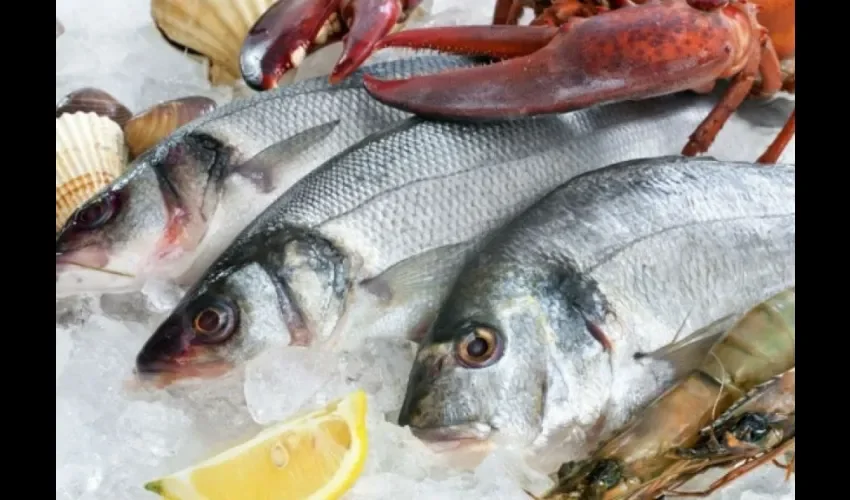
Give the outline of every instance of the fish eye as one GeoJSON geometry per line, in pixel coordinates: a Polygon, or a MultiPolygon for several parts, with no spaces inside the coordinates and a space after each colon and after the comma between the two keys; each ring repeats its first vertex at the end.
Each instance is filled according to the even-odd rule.
{"type": "Polygon", "coordinates": [[[230,338],[237,329],[239,317],[238,309],[232,301],[222,298],[215,298],[203,307],[197,310],[194,315],[192,326],[198,340],[203,343],[220,343],[230,338]]]}
{"type": "Polygon", "coordinates": [[[482,368],[488,366],[498,360],[502,353],[502,346],[501,337],[498,331],[492,328],[484,326],[474,326],[469,333],[464,336],[456,345],[456,356],[461,364],[469,368],[482,368]]]}
{"type": "Polygon", "coordinates": [[[108,193],[95,201],[93,201],[84,207],[78,210],[74,217],[74,227],[84,230],[92,230],[101,227],[107,223],[117,214],[119,206],[118,197],[113,193],[108,193]]]}

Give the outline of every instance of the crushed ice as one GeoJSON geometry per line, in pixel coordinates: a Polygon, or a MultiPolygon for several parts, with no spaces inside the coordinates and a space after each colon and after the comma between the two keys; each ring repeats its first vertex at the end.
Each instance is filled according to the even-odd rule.
{"type": "MultiPolygon", "coordinates": [[[[130,383],[134,357],[147,337],[179,299],[182,290],[170,284],[151,282],[138,293],[114,296],[86,296],[57,300],[56,331],[56,497],[63,500],[156,499],[141,487],[147,480],[176,471],[254,435],[265,424],[285,418],[302,407],[321,405],[359,386],[370,394],[370,449],[365,471],[346,498],[352,500],[451,498],[528,499],[522,489],[539,493],[550,484],[548,479],[526,468],[514,455],[502,450],[492,454],[472,472],[452,468],[404,429],[390,423],[397,414],[414,350],[405,340],[369,339],[354,350],[333,354],[295,348],[270,351],[247,366],[245,372],[216,381],[157,391],[141,390],[130,383]]],[[[212,88],[206,80],[204,65],[186,57],[164,42],[150,20],[150,0],[60,0],[55,7],[66,31],[57,40],[56,99],[84,85],[105,89],[136,112],[159,101],[190,95],[205,95],[224,103],[235,95],[231,88],[212,88]]],[[[779,468],[764,467],[760,474],[754,474],[718,493],[715,498],[751,500],[794,497],[794,480],[784,484],[779,468]]],[[[463,0],[434,0],[430,15],[410,20],[411,26],[489,23],[494,1],[477,2],[473,12],[463,0]]],[[[332,47],[315,55],[296,79],[327,72],[339,49],[332,47]]],[[[373,61],[399,56],[399,51],[374,56],[373,61]]]]}

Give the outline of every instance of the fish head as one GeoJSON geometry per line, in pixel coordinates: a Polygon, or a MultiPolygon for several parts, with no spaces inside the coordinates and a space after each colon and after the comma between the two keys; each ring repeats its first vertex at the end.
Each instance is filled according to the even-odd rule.
{"type": "Polygon", "coordinates": [[[469,309],[453,302],[451,295],[419,349],[410,374],[405,399],[399,417],[399,425],[409,425],[413,433],[425,441],[485,440],[522,446],[530,444],[541,432],[547,380],[545,342],[536,334],[536,318],[521,308],[494,308],[479,300],[468,301],[469,309]]]}
{"type": "Polygon", "coordinates": [[[242,366],[267,349],[276,345],[308,345],[314,334],[332,330],[342,314],[344,295],[335,284],[340,274],[334,260],[315,253],[316,247],[295,238],[281,243],[261,235],[251,243],[235,245],[211,267],[206,276],[182,300],[141,349],[136,361],[136,372],[140,379],[152,379],[160,386],[186,378],[216,378],[242,366]]]}
{"type": "Polygon", "coordinates": [[[169,279],[175,278],[192,263],[193,252],[206,234],[208,224],[217,207],[220,185],[219,180],[230,159],[231,148],[207,134],[189,133],[168,140],[138,157],[123,175],[76,210],[58,233],[56,240],[57,278],[57,295],[85,292],[116,292],[131,289],[147,278],[154,277],[169,279]]]}
{"type": "Polygon", "coordinates": [[[86,291],[118,291],[131,287],[138,282],[145,259],[153,250],[167,223],[167,210],[154,173],[151,169],[139,169],[132,178],[121,178],[91,198],[74,212],[56,235],[56,266],[57,294],[74,293],[86,291]]]}

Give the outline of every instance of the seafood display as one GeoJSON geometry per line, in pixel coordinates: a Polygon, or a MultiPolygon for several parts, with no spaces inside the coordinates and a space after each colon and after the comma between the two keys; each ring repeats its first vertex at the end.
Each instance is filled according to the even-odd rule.
{"type": "Polygon", "coordinates": [[[503,0],[453,6],[428,0],[136,0],[95,5],[57,4],[56,203],[56,278],[57,498],[289,498],[373,500],[403,497],[532,497],[536,500],[629,500],[712,495],[718,491],[795,492],[795,0],[503,0]],[[372,53],[387,48],[444,52],[364,66],[372,53]],[[339,41],[332,71],[315,79],[312,54],[339,41]],[[756,478],[766,489],[753,488],[751,470],[775,474],[756,478]]]}
{"type": "Polygon", "coordinates": [[[240,66],[243,79],[254,90],[265,90],[276,87],[279,80],[290,69],[297,68],[308,54],[324,45],[341,39],[343,44],[342,54],[330,74],[330,83],[337,83],[351,74],[367,59],[383,37],[402,25],[424,0],[278,0],[260,17],[245,37],[240,56],[240,66]]]}
{"type": "MultiPolygon", "coordinates": [[[[555,186],[577,174],[634,156],[651,156],[676,152],[667,135],[702,119],[692,100],[672,95],[651,106],[644,103],[628,103],[545,119],[478,125],[451,124],[409,120],[371,136],[303,178],[248,227],[193,288],[143,347],[138,359],[138,370],[159,380],[222,373],[242,364],[273,345],[306,344],[314,338],[322,342],[341,337],[358,337],[364,331],[419,337],[430,323],[435,307],[465,256],[484,235],[555,186]]],[[[749,143],[726,144],[735,151],[753,150],[749,143]]],[[[698,107],[711,108],[707,98],[698,107]]]]}
{"type": "MultiPolygon", "coordinates": [[[[332,87],[322,78],[310,80],[276,91],[233,102],[191,122],[134,160],[123,175],[76,210],[74,220],[92,220],[88,223],[69,222],[56,232],[57,297],[86,291],[115,292],[138,289],[144,280],[153,277],[191,281],[192,266],[202,271],[252,219],[304,174],[346,147],[408,115],[375,102],[363,90],[359,74],[342,84],[332,87]]],[[[425,57],[375,65],[371,71],[407,74],[417,70],[444,68],[471,63],[464,58],[425,57]]]]}
{"type": "Polygon", "coordinates": [[[156,26],[169,42],[178,47],[207,58],[210,64],[208,76],[213,85],[233,83],[241,78],[239,62],[240,49],[247,34],[252,26],[269,7],[275,4],[275,0],[151,0],[151,15],[156,26]]]}
{"type": "MultiPolygon", "coordinates": [[[[394,80],[366,77],[365,84],[371,95],[386,104],[425,116],[467,120],[511,118],[549,113],[561,113],[597,104],[648,98],[688,90],[703,93],[713,89],[717,80],[732,79],[722,99],[693,133],[681,153],[690,156],[707,151],[728,118],[747,96],[767,97],[781,91],[794,92],[795,23],[794,0],[726,1],[674,0],[650,0],[643,2],[602,2],[575,0],[535,1],[539,15],[534,26],[487,26],[439,27],[404,31],[384,38],[378,46],[430,49],[508,59],[495,64],[394,80]]],[[[795,122],[793,115],[775,143],[760,160],[772,164],[793,135],[795,122]]],[[[497,22],[516,22],[518,0],[500,0],[494,17],[497,22]]]]}
{"type": "Polygon", "coordinates": [[[64,226],[73,213],[75,219],[70,223],[83,227],[95,224],[102,215],[95,211],[79,214],[75,214],[75,209],[112,182],[122,174],[127,162],[127,151],[121,129],[113,120],[93,113],[64,113],[56,119],[56,219],[57,231],[64,226]]]}
{"type": "Polygon", "coordinates": [[[463,267],[416,356],[398,422],[424,439],[441,441],[468,440],[506,441],[535,451],[557,446],[580,448],[594,445],[594,435],[623,424],[631,413],[660,393],[664,377],[635,377],[639,367],[632,354],[656,349],[670,342],[684,320],[700,325],[742,310],[795,283],[795,168],[787,165],[769,166],[676,156],[630,161],[586,173],[563,184],[497,231],[463,267]]]}
{"type": "MultiPolygon", "coordinates": [[[[559,484],[542,497],[551,500],[578,498],[587,499],[656,498],[701,470],[726,462],[742,460],[786,440],[793,435],[793,415],[788,429],[787,411],[779,418],[772,418],[789,403],[788,390],[793,395],[793,370],[795,363],[795,288],[780,293],[757,305],[729,328],[730,317],[719,320],[689,336],[654,353],[651,358],[671,361],[680,369],[691,365],[694,357],[705,356],[699,367],[654,401],[620,432],[601,446],[589,459],[564,465],[559,476],[559,484]],[[704,344],[717,342],[705,355],[704,344]],[[782,431],[778,440],[772,431],[775,426],[782,431]],[[742,443],[753,445],[741,449],[742,443]],[[709,429],[699,432],[709,424],[709,429]]],[[[790,400],[792,414],[793,396],[790,400]]]]}

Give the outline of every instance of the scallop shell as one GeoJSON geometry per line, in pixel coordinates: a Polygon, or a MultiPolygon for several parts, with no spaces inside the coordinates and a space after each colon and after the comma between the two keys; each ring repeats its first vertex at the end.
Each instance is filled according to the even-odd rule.
{"type": "Polygon", "coordinates": [[[180,127],[216,108],[216,102],[209,98],[201,96],[191,96],[160,103],[132,117],[124,127],[124,132],[130,153],[134,158],[162,140],[180,127]]]}
{"type": "Polygon", "coordinates": [[[111,119],[123,127],[127,121],[131,118],[132,114],[130,110],[114,97],[106,92],[99,89],[89,87],[85,87],[74,91],[62,98],[56,106],[56,116],[57,118],[66,113],[87,112],[93,112],[97,114],[111,119]]]}
{"type": "Polygon", "coordinates": [[[63,226],[68,217],[92,196],[119,176],[127,164],[127,152],[121,128],[111,119],[92,113],[67,113],[56,119],[56,219],[57,231],[63,226]]]}
{"type": "Polygon", "coordinates": [[[201,54],[210,60],[209,79],[213,85],[228,84],[241,80],[241,73],[239,65],[240,50],[247,33],[259,17],[273,4],[276,0],[151,0],[151,12],[155,23],[162,33],[172,42],[186,47],[201,54]]]}

